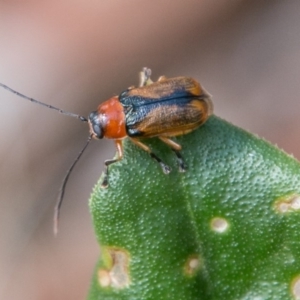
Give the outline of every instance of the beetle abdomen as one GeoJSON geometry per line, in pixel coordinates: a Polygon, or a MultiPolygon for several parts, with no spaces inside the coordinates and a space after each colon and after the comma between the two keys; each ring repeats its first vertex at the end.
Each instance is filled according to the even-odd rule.
{"type": "Polygon", "coordinates": [[[123,105],[126,121],[126,130],[129,137],[135,137],[173,136],[183,134],[195,129],[206,121],[209,116],[212,112],[212,103],[209,94],[205,92],[197,81],[190,77],[178,77],[168,79],[164,77],[158,81],[151,84],[137,88],[132,88],[121,93],[119,97],[119,101],[123,105]]]}
{"type": "Polygon", "coordinates": [[[207,99],[203,99],[194,97],[184,98],[173,99],[168,101],[149,103],[145,105],[138,107],[138,109],[133,107],[126,115],[126,128],[128,136],[133,137],[143,137],[166,136],[172,136],[184,134],[195,129],[206,121],[209,109],[207,99]]]}

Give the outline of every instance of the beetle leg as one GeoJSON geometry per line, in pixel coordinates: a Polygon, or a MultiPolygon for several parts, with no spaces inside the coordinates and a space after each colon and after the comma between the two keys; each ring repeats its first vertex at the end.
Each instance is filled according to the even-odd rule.
{"type": "Polygon", "coordinates": [[[167,78],[167,77],[163,75],[158,78],[158,82],[160,82],[166,80],[167,78]]]}
{"type": "Polygon", "coordinates": [[[103,182],[102,180],[101,186],[102,188],[106,188],[108,185],[108,169],[109,165],[110,165],[116,162],[121,160],[123,157],[123,147],[122,140],[115,140],[116,145],[117,149],[117,158],[113,159],[105,160],[105,168],[103,182]]]}
{"type": "Polygon", "coordinates": [[[151,75],[151,69],[144,67],[142,71],[141,73],[140,71],[140,78],[139,87],[141,87],[149,85],[153,83],[153,82],[150,77],[151,75]]]}
{"type": "Polygon", "coordinates": [[[172,140],[166,137],[164,137],[160,136],[159,139],[169,146],[170,146],[173,151],[175,154],[176,155],[179,167],[179,171],[181,172],[185,172],[187,168],[186,164],[185,164],[182,156],[180,152],[180,151],[182,148],[180,144],[178,144],[172,140]]]}
{"type": "Polygon", "coordinates": [[[132,142],[141,148],[145,151],[149,153],[152,158],[157,162],[158,162],[162,169],[165,174],[169,174],[171,170],[171,168],[167,165],[158,157],[153,153],[149,147],[138,140],[133,138],[130,138],[132,142]]]}

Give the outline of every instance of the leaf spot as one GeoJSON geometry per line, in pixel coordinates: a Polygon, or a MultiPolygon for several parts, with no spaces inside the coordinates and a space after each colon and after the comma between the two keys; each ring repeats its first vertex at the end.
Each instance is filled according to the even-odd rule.
{"type": "Polygon", "coordinates": [[[293,296],[295,297],[293,298],[299,300],[300,298],[300,276],[297,276],[292,282],[291,288],[293,296]]]}
{"type": "Polygon", "coordinates": [[[300,210],[300,197],[298,194],[294,194],[292,195],[286,196],[279,199],[275,202],[275,209],[280,213],[285,213],[293,211],[297,211],[300,210]]]}
{"type": "Polygon", "coordinates": [[[211,225],[211,229],[216,232],[221,233],[225,232],[228,228],[229,225],[226,219],[218,217],[216,217],[212,219],[210,225],[211,225]]]}
{"type": "Polygon", "coordinates": [[[99,284],[103,287],[108,287],[111,283],[110,276],[108,271],[104,269],[99,269],[98,272],[98,278],[99,284]]]}
{"type": "Polygon", "coordinates": [[[103,287],[111,287],[119,289],[122,289],[129,286],[130,282],[128,267],[129,263],[128,253],[119,249],[112,248],[107,250],[110,256],[112,264],[109,269],[100,268],[98,271],[98,280],[99,284],[103,287]]]}
{"type": "Polygon", "coordinates": [[[200,266],[200,260],[198,256],[199,255],[191,255],[187,260],[184,267],[184,270],[187,275],[191,276],[195,275],[198,270],[199,270],[200,266]]]}

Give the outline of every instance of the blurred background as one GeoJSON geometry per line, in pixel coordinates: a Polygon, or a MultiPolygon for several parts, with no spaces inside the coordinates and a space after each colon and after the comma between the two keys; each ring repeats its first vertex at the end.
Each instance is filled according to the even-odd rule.
{"type": "MultiPolygon", "coordinates": [[[[66,110],[86,116],[103,101],[130,86],[138,83],[138,73],[145,65],[153,70],[153,80],[164,74],[169,77],[183,75],[195,77],[213,95],[215,114],[278,145],[282,149],[300,159],[299,113],[300,83],[300,2],[296,0],[280,1],[226,0],[150,1],[135,0],[93,1],[76,0],[70,1],[0,0],[0,81],[27,95],[66,110]]],[[[115,151],[113,141],[105,140],[92,143],[77,166],[69,181],[61,214],[59,237],[53,238],[52,227],[53,209],[63,177],[88,137],[87,125],[69,117],[30,103],[4,90],[0,89],[0,284],[0,299],[46,300],[51,299],[85,299],[94,267],[100,249],[96,242],[88,209],[88,198],[103,169],[103,161],[114,156],[115,151]]]]}

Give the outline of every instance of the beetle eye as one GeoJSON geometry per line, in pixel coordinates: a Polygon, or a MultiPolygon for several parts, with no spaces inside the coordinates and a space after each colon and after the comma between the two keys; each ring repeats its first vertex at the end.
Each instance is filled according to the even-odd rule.
{"type": "Polygon", "coordinates": [[[89,116],[89,121],[92,133],[96,138],[101,139],[103,138],[103,132],[99,117],[98,113],[95,111],[93,112],[91,112],[89,116]]]}
{"type": "Polygon", "coordinates": [[[98,138],[100,139],[103,138],[103,133],[100,126],[96,124],[93,125],[93,130],[97,137],[98,138]]]}
{"type": "Polygon", "coordinates": [[[98,115],[96,111],[94,111],[90,113],[88,118],[91,123],[95,122],[95,120],[96,120],[98,115]]]}

